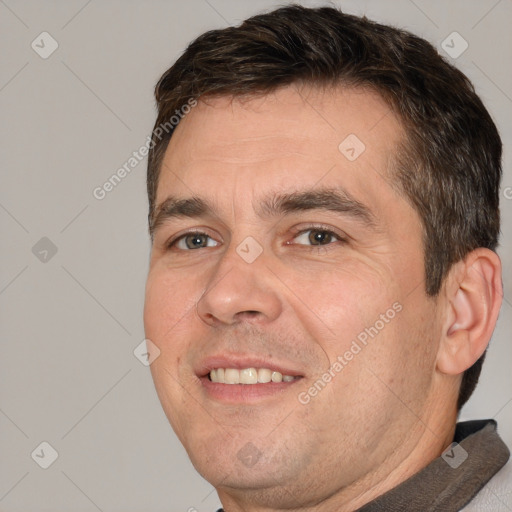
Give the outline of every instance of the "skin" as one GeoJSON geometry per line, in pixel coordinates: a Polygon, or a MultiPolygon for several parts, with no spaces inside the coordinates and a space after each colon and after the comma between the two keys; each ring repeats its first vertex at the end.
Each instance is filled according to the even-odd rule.
{"type": "Polygon", "coordinates": [[[417,213],[392,184],[390,164],[397,144],[404,136],[401,125],[378,94],[362,89],[322,89],[292,85],[253,99],[212,98],[201,102],[179,123],[165,155],[156,196],[157,207],[171,194],[179,198],[197,196],[215,201],[216,213],[198,218],[170,218],[160,223],[154,234],[144,313],[146,335],[161,351],[150,367],[160,400],[171,424],[198,471],[215,486],[226,511],[353,511],[400,483],[436,458],[451,443],[456,419],[456,401],[462,372],[484,351],[496,317],[499,259],[484,249],[454,267],[437,298],[426,296],[421,224],[417,213]],[[210,394],[196,372],[205,357],[217,354],[251,356],[294,369],[302,377],[278,393],[258,398],[247,395],[231,401],[210,394]],[[264,196],[340,186],[369,208],[375,221],[371,227],[350,215],[317,209],[265,217],[256,210],[264,196]],[[401,309],[306,405],[299,400],[364,331],[398,302],[401,309]],[[365,143],[364,153],[350,162],[337,147],[351,133],[365,143]],[[167,247],[169,241],[195,230],[206,233],[207,246],[187,250],[183,242],[167,247]],[[236,248],[250,235],[263,249],[255,261],[247,264],[236,248]],[[318,223],[337,234],[323,245],[311,245],[311,231],[318,223]],[[484,312],[475,298],[490,282],[494,286],[488,295],[495,301],[484,312]],[[255,455],[250,465],[240,454],[255,455]],[[475,324],[482,328],[472,337],[475,324]],[[463,286],[472,277],[474,286],[463,286]]]}

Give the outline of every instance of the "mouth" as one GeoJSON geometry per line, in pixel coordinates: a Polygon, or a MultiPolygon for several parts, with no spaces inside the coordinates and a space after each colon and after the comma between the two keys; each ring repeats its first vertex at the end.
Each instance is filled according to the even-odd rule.
{"type": "Polygon", "coordinates": [[[263,399],[274,397],[294,387],[296,383],[304,377],[300,372],[290,369],[291,365],[281,365],[253,358],[231,356],[229,357],[212,357],[203,362],[197,375],[208,398],[225,403],[254,403],[263,399]]]}
{"type": "Polygon", "coordinates": [[[300,376],[288,375],[283,375],[281,372],[272,370],[268,368],[257,368],[252,367],[243,369],[231,368],[214,368],[209,372],[208,377],[211,382],[232,385],[238,384],[249,385],[274,383],[287,382],[292,382],[300,378],[300,376]]]}

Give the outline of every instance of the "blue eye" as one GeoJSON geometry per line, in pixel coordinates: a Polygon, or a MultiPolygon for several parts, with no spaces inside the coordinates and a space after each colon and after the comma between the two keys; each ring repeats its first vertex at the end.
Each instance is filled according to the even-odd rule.
{"type": "MultiPolygon", "coordinates": [[[[335,242],[347,242],[344,238],[330,230],[320,227],[311,227],[308,229],[302,229],[295,232],[292,242],[288,242],[287,245],[302,245],[314,247],[319,247],[331,245],[335,242]]],[[[206,233],[197,231],[186,233],[173,240],[167,244],[167,249],[175,249],[185,251],[218,246],[220,244],[206,233]]]]}
{"type": "Polygon", "coordinates": [[[214,247],[218,245],[218,243],[206,234],[199,232],[194,232],[183,235],[171,242],[168,247],[175,247],[181,250],[190,250],[208,247],[214,247]]]}

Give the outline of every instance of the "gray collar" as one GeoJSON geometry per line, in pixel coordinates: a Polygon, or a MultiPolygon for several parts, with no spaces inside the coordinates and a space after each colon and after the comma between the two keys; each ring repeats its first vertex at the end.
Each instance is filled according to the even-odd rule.
{"type": "MultiPolygon", "coordinates": [[[[482,488],[507,462],[510,454],[509,450],[497,433],[497,423],[493,420],[476,420],[457,423],[453,444],[443,454],[423,469],[399,485],[360,508],[357,512],[458,512],[475,497],[482,488]]],[[[221,508],[216,512],[222,512],[221,508]]]]}
{"type": "Polygon", "coordinates": [[[357,512],[382,512],[386,511],[401,512],[457,512],[470,502],[482,488],[506,463],[510,454],[509,450],[497,433],[497,423],[493,420],[476,420],[458,423],[452,445],[440,456],[423,469],[405,481],[361,508],[357,512]]]}

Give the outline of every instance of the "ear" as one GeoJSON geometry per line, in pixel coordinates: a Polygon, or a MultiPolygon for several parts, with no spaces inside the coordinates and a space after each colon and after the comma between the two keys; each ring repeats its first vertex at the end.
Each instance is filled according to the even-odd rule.
{"type": "Polygon", "coordinates": [[[464,260],[453,265],[446,280],[445,295],[446,321],[443,327],[442,336],[437,357],[437,369],[444,374],[457,375],[462,373],[476,362],[484,352],[489,342],[497,320],[503,297],[501,274],[501,263],[497,254],[489,249],[480,248],[470,252],[464,260]]]}

